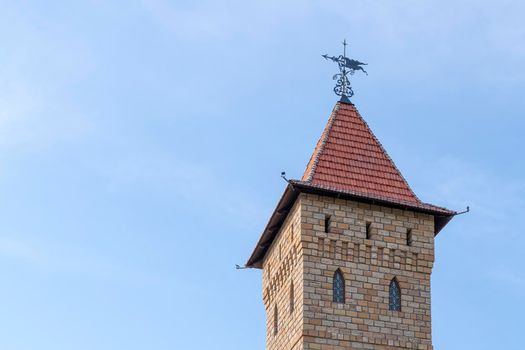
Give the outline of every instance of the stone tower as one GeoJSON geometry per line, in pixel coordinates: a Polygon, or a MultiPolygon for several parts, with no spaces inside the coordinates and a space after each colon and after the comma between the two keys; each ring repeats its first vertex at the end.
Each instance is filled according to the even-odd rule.
{"type": "Polygon", "coordinates": [[[301,180],[290,180],[255,248],[246,265],[250,267],[263,269],[263,298],[267,319],[267,350],[432,349],[431,320],[430,280],[434,259],[434,238],[457,212],[421,202],[411,189],[353,104],[338,101],[312,155],[301,180]]]}

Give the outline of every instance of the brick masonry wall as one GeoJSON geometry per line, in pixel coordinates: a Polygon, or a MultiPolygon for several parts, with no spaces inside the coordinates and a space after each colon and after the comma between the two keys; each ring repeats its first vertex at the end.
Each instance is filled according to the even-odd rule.
{"type": "MultiPolygon", "coordinates": [[[[355,349],[412,349],[431,350],[431,318],[430,279],[434,258],[434,219],[430,215],[308,194],[300,194],[300,208],[303,274],[303,349],[330,350],[355,349]],[[332,282],[334,273],[339,267],[345,276],[346,303],[338,304],[333,302],[332,282]],[[389,311],[389,284],[395,276],[401,288],[401,311],[389,311]],[[406,237],[407,229],[412,229],[412,244],[408,247],[406,237]],[[325,232],[325,216],[330,215],[330,232],[325,232]],[[366,239],[366,223],[371,222],[371,239],[366,239]]],[[[280,349],[293,349],[282,342],[280,349]]],[[[294,212],[294,221],[298,214],[294,212]]],[[[278,349],[272,346],[267,349],[278,349]]]]}
{"type": "Polygon", "coordinates": [[[301,241],[301,207],[300,200],[297,200],[266,255],[263,264],[263,301],[265,306],[267,323],[266,350],[296,350],[303,349],[302,337],[303,323],[303,263],[301,241]],[[274,332],[274,314],[277,307],[277,333],[274,332]],[[291,286],[293,282],[293,310],[291,306],[291,286]]]}

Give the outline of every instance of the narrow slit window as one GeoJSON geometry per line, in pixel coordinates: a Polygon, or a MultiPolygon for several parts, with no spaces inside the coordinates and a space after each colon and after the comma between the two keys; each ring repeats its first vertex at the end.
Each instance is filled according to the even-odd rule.
{"type": "Polygon", "coordinates": [[[331,220],[331,216],[327,215],[325,217],[324,225],[325,233],[329,233],[330,232],[331,220]]]}
{"type": "Polygon", "coordinates": [[[413,240],[412,234],[412,230],[411,229],[407,229],[406,238],[406,243],[408,246],[412,246],[413,240]]]}
{"type": "Polygon", "coordinates": [[[389,310],[394,311],[401,311],[401,292],[397,278],[394,277],[390,283],[389,290],[389,310]]]}
{"type": "Polygon", "coordinates": [[[277,335],[278,333],[278,310],[276,305],[274,308],[274,318],[273,331],[274,335],[277,335]]]}
{"type": "Polygon", "coordinates": [[[337,269],[334,274],[333,281],[333,301],[336,303],[345,303],[345,282],[343,274],[341,270],[337,269]]]}
{"type": "Polygon", "coordinates": [[[365,228],[366,234],[366,239],[371,239],[371,222],[366,222],[366,230],[365,228]]]}
{"type": "Polygon", "coordinates": [[[290,313],[293,313],[294,309],[294,304],[295,300],[294,299],[294,287],[293,280],[290,285],[290,313]]]}

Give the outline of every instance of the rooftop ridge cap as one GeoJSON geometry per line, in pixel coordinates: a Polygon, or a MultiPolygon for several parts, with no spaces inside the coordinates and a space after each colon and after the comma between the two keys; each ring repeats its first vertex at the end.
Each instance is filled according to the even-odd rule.
{"type": "Polygon", "coordinates": [[[329,119],[327,124],[324,129],[323,133],[318,141],[315,149],[311,156],[306,168],[305,173],[302,178],[305,178],[303,181],[310,182],[312,181],[320,157],[323,153],[329,135],[340,107],[341,102],[339,100],[334,107],[332,111],[329,119]],[[306,179],[305,177],[306,172],[310,166],[310,169],[308,173],[306,179]]]}

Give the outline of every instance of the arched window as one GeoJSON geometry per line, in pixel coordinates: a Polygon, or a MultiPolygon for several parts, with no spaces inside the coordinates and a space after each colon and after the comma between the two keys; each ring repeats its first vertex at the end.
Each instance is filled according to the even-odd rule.
{"type": "Polygon", "coordinates": [[[413,240],[412,234],[412,230],[411,229],[407,229],[406,238],[406,243],[408,246],[412,246],[413,240]]]}
{"type": "Polygon", "coordinates": [[[365,230],[366,234],[366,239],[371,239],[372,233],[372,226],[371,228],[372,223],[370,222],[366,222],[365,230]]]}
{"type": "Polygon", "coordinates": [[[291,314],[294,310],[294,287],[293,280],[290,285],[290,312],[291,314]]]}
{"type": "Polygon", "coordinates": [[[274,308],[274,320],[273,331],[274,335],[277,335],[278,333],[278,310],[276,305],[274,308]]]}
{"type": "Polygon", "coordinates": [[[345,282],[344,277],[340,269],[337,269],[334,274],[333,281],[333,301],[336,303],[345,303],[345,282]]]}
{"type": "Polygon", "coordinates": [[[397,279],[394,277],[390,283],[389,290],[389,309],[393,311],[401,311],[401,291],[397,279]]]}

